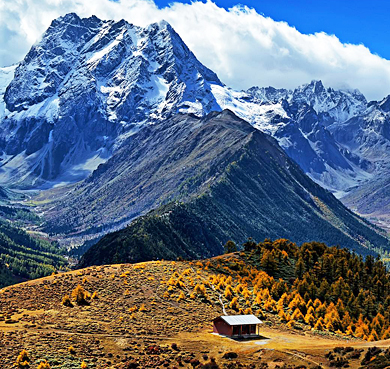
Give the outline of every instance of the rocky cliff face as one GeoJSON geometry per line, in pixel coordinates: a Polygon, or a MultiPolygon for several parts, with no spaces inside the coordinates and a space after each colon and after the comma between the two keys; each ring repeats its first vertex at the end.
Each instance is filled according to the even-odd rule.
{"type": "Polygon", "coordinates": [[[120,144],[125,137],[132,134],[147,118],[149,122],[164,118],[182,109],[199,114],[218,109],[210,89],[210,83],[222,85],[217,76],[198,61],[169,24],[163,22],[144,28],[134,26],[124,21],[102,21],[95,17],[80,19],[76,14],[69,14],[54,21],[38,43],[34,45],[23,61],[16,67],[12,81],[7,84],[3,99],[2,131],[0,140],[3,153],[3,171],[0,175],[3,182],[36,186],[45,181],[74,181],[85,177],[100,163],[105,161],[120,144]]]}
{"type": "Polygon", "coordinates": [[[371,102],[364,113],[352,118],[341,125],[333,125],[328,128],[334,137],[339,142],[351,153],[358,157],[363,158],[370,163],[370,177],[359,186],[350,191],[346,195],[343,199],[348,206],[387,228],[389,227],[390,197],[389,187],[390,183],[389,177],[390,171],[390,113],[388,105],[390,97],[387,97],[379,102],[371,102]]]}

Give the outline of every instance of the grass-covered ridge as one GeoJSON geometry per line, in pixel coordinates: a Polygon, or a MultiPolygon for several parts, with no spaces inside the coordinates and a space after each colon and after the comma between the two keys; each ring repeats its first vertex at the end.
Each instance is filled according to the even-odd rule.
{"type": "Polygon", "coordinates": [[[208,278],[198,281],[174,272],[167,284],[166,297],[180,300],[186,297],[195,298],[198,293],[208,300],[211,289],[222,295],[226,306],[238,313],[254,313],[260,316],[273,313],[276,319],[290,328],[309,329],[356,337],[371,341],[390,338],[390,276],[381,260],[368,254],[364,259],[346,248],[330,247],[318,242],[305,243],[301,246],[282,238],[274,242],[267,240],[257,244],[251,239],[243,244],[243,251],[196,262],[197,266],[204,269],[208,278]]]}

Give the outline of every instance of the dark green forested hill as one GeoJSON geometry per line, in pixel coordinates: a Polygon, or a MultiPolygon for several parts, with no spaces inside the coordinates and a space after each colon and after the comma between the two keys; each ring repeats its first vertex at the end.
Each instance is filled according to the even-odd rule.
{"type": "Polygon", "coordinates": [[[0,187],[0,288],[9,285],[30,279],[46,276],[58,269],[63,269],[69,264],[65,257],[66,251],[60,248],[57,242],[52,242],[42,237],[33,236],[22,229],[26,227],[39,226],[42,221],[40,217],[27,207],[20,204],[20,201],[26,199],[26,195],[16,192],[4,187],[0,187]],[[14,204],[18,201],[18,205],[14,204]]]}
{"type": "Polygon", "coordinates": [[[9,223],[5,221],[0,221],[0,288],[23,280],[32,279],[48,275],[57,269],[66,267],[67,261],[64,256],[64,251],[59,248],[57,244],[41,239],[36,238],[31,236],[24,231],[13,226],[9,223]]]}
{"type": "MultiPolygon", "coordinates": [[[[221,136],[209,136],[208,140],[219,141],[219,148],[223,143],[224,132],[240,129],[241,137],[237,137],[242,145],[229,146],[229,156],[224,155],[220,161],[217,154],[206,174],[200,178],[186,179],[189,186],[199,181],[201,185],[197,184],[198,191],[191,190],[191,195],[166,204],[135,220],[125,229],[105,236],[83,256],[80,265],[105,264],[121,262],[134,262],[162,258],[175,258],[179,256],[192,258],[205,257],[221,253],[223,244],[230,238],[241,244],[249,235],[258,240],[282,238],[288,238],[298,243],[315,240],[332,245],[338,244],[364,254],[372,253],[370,248],[374,246],[389,250],[389,241],[380,230],[359,218],[345,207],[331,194],[310,180],[293,161],[288,158],[274,139],[254,129],[242,130],[243,122],[230,113],[224,112],[217,116],[212,116],[198,124],[198,130],[208,132],[210,126],[217,126],[221,136]],[[204,185],[209,181],[210,185],[204,185]]],[[[176,159],[166,147],[164,160],[170,162],[176,159]]],[[[196,143],[186,142],[187,147],[196,147],[196,143]]],[[[181,130],[191,130],[190,126],[184,126],[181,130]]],[[[195,155],[191,151],[185,155],[195,155]]],[[[202,136],[201,131],[196,136],[202,136]]]]}

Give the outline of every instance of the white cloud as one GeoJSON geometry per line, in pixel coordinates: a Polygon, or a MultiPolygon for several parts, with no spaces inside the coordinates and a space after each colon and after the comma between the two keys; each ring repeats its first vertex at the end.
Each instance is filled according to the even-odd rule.
{"type": "Polygon", "coordinates": [[[27,52],[29,48],[40,36],[49,25],[52,19],[70,12],[75,12],[83,17],[94,14],[102,19],[125,19],[134,24],[143,26],[162,19],[167,20],[181,36],[200,61],[216,72],[224,83],[236,89],[246,89],[254,85],[293,88],[300,84],[309,82],[314,79],[322,79],[325,85],[337,88],[358,88],[370,99],[380,99],[390,93],[390,61],[373,54],[363,45],[342,44],[336,36],[320,33],[308,35],[302,34],[285,22],[278,22],[258,14],[255,10],[240,6],[234,7],[228,11],[219,7],[210,1],[206,3],[196,2],[190,4],[174,3],[165,9],[158,9],[152,0],[121,0],[117,2],[105,0],[0,0],[0,65],[7,65],[21,60],[27,52]]]}

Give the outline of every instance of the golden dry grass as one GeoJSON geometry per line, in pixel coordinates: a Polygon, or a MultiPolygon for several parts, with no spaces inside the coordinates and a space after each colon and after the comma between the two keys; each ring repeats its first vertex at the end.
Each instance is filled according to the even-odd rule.
{"type": "MultiPolygon", "coordinates": [[[[209,282],[213,273],[201,263],[163,261],[137,264],[114,265],[90,268],[56,275],[20,284],[0,290],[0,345],[6,348],[0,352],[1,367],[10,367],[22,349],[27,350],[34,364],[46,358],[53,368],[75,368],[80,366],[83,359],[89,368],[126,368],[127,363],[138,363],[140,367],[192,367],[196,362],[205,363],[213,356],[220,367],[272,367],[281,366],[294,367],[302,365],[310,367],[320,364],[326,368],[328,361],[323,355],[335,346],[350,346],[366,348],[375,345],[357,339],[323,333],[319,334],[306,329],[300,330],[289,330],[275,315],[265,314],[265,323],[261,330],[264,339],[259,341],[239,342],[212,334],[212,319],[223,313],[219,298],[221,294],[209,282]],[[72,292],[79,284],[90,294],[96,293],[98,298],[90,300],[89,305],[69,307],[61,305],[63,296],[72,292]],[[224,353],[232,351],[238,353],[238,358],[233,360],[223,359],[224,353]],[[171,348],[172,343],[177,343],[178,350],[171,348]],[[71,345],[75,353],[68,353],[71,345]]],[[[350,362],[351,367],[359,367],[360,360],[350,362]]],[[[387,346],[387,342],[375,342],[376,346],[387,346]]],[[[226,306],[229,313],[235,313],[226,306]]]]}

